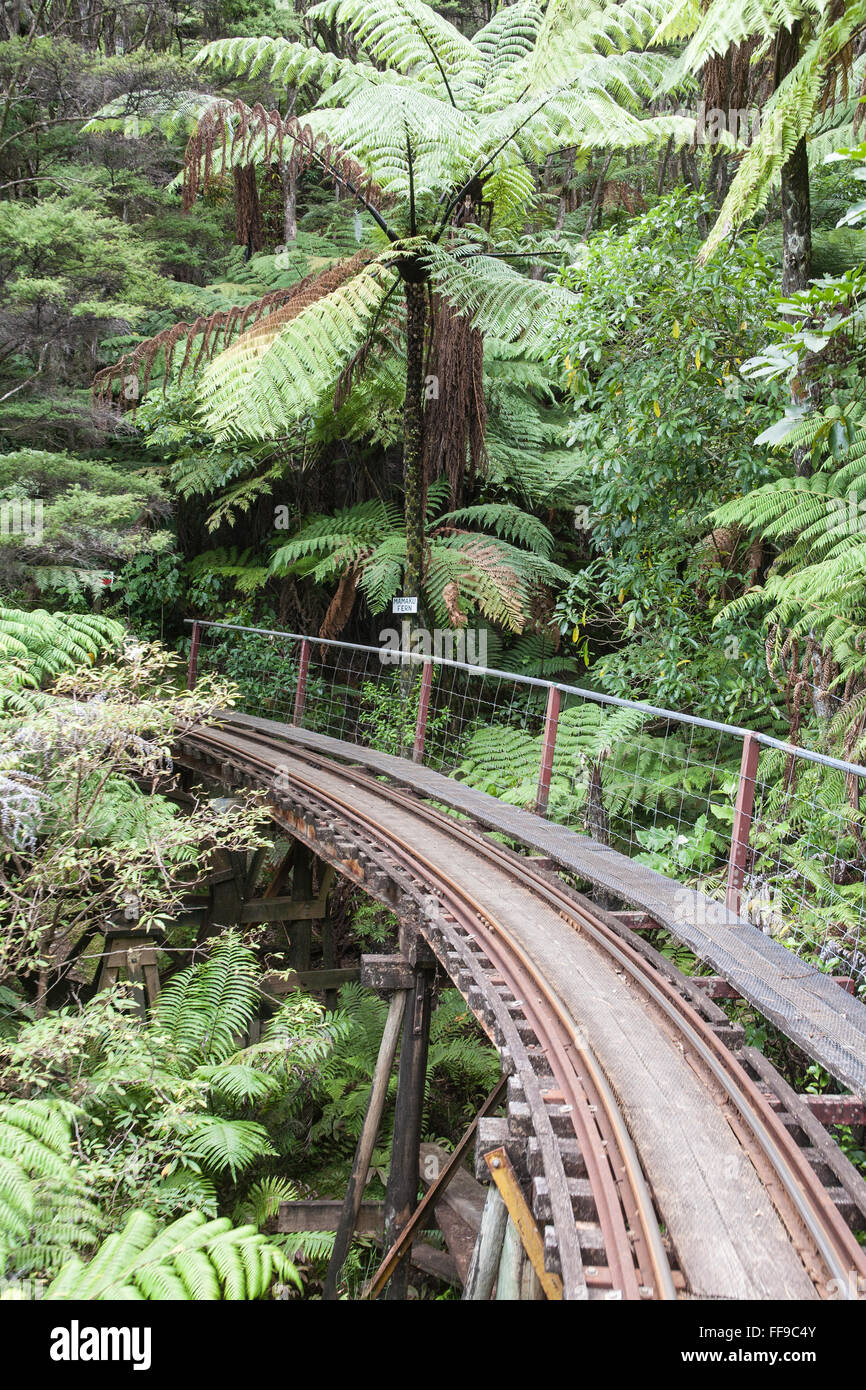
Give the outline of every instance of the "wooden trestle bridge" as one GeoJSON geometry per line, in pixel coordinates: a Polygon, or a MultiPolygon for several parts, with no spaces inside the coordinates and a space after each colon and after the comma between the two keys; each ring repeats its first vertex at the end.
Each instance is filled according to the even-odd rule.
{"type": "MultiPolygon", "coordinates": [[[[379,1234],[385,1255],[367,1295],[405,1298],[410,1261],[462,1285],[464,1298],[673,1300],[859,1298],[866,1292],[866,1252],[856,1237],[866,1229],[866,1185],[832,1137],[833,1126],[866,1125],[866,1008],[855,995],[856,981],[822,973],[740,915],[739,891],[747,865],[759,737],[741,730],[742,760],[724,905],[677,884],[608,845],[545,818],[560,696],[571,689],[545,683],[547,705],[535,812],[515,808],[422,763],[431,684],[429,660],[424,667],[412,757],[394,755],[302,726],[312,641],[301,638],[286,722],[232,712],[183,736],[174,752],[179,767],[219,788],[262,788],[274,823],[293,842],[290,894],[281,868],[263,896],[255,896],[261,860],[235,854],[201,906],[210,930],[246,922],[288,923],[297,982],[334,1002],[339,983],[357,972],[336,970],[326,896],[338,874],[396,914],[400,935],[396,954],[361,956],[360,979],[390,1000],[367,1113],[344,1202],[284,1203],[279,1229],[337,1231],[324,1297],[334,1299],[353,1232],[379,1234]],[[451,980],[498,1051],[503,1077],[452,1154],[420,1142],[432,995],[436,976],[451,980]],[[840,1094],[797,1095],[716,1000],[744,997],[841,1084],[840,1094]],[[399,1050],[392,1159],[383,1209],[362,1201],[389,1080],[399,1050]],[[652,944],[660,929],[686,944],[713,974],[688,977],[652,944]],[[310,972],[310,938],[316,920],[322,935],[322,968],[310,972]],[[423,1242],[431,1226],[444,1234],[447,1252],[423,1242]]],[[[145,985],[156,960],[146,943],[118,940],[106,964],[116,972],[125,962],[145,985]]],[[[195,683],[201,625],[195,625],[189,683],[195,683]]]]}
{"type": "MultiPolygon", "coordinates": [[[[318,916],[335,872],[396,913],[400,923],[398,954],[362,957],[361,980],[391,999],[367,1117],[345,1202],[324,1212],[282,1208],[282,1230],[329,1224],[339,1232],[325,1296],[336,1296],[337,1276],[354,1230],[374,1230],[376,1217],[361,1201],[392,1063],[400,1051],[392,1163],[383,1214],[386,1257],[368,1292],[403,1298],[413,1240],[436,1269],[436,1253],[420,1239],[426,1226],[443,1230],[466,1297],[582,1299],[796,1299],[857,1296],[866,1286],[866,1255],[854,1233],[866,1227],[866,1186],[829,1134],[826,1126],[866,1122],[866,1009],[856,998],[731,912],[695,894],[685,921],[681,887],[612,850],[412,762],[275,721],[228,713],[217,724],[185,736],[175,752],[178,765],[223,787],[264,787],[275,824],[307,851],[291,899],[245,900],[241,871],[214,886],[211,915],[222,924],[291,916],[299,930],[318,916]],[[421,1174],[421,1124],[432,984],[436,971],[449,976],[500,1053],[503,1080],[452,1157],[427,1151],[421,1174]],[[740,994],[751,1000],[847,1087],[843,1096],[796,1095],[714,1000],[740,994]],[[652,933],[668,927],[719,968],[713,976],[687,977],[651,945],[652,933]],[[490,1185],[482,1212],[474,1201],[463,1160],[474,1155],[476,1178],[490,1185]],[[572,883],[615,897],[618,909],[601,908],[572,883]],[[309,894],[311,855],[320,861],[318,898],[309,894]],[[430,1182],[416,1210],[421,1175],[430,1182]]],[[[301,975],[301,984],[330,993],[343,977],[327,965],[323,973],[301,975]]]]}

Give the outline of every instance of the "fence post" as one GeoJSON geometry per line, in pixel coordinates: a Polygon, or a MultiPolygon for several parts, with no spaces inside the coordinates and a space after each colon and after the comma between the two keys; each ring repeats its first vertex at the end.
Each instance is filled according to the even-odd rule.
{"type": "Polygon", "coordinates": [[[548,688],[548,694],[543,737],[541,760],[539,772],[535,810],[537,815],[545,815],[547,809],[561,700],[561,692],[554,684],[548,688]]]}
{"type": "Polygon", "coordinates": [[[293,716],[292,723],[297,726],[302,725],[305,704],[307,680],[310,650],[310,643],[305,637],[301,642],[297,685],[295,695],[293,716]]]}
{"type": "Polygon", "coordinates": [[[197,676],[197,667],[201,628],[200,623],[194,622],[192,628],[191,642],[188,665],[188,670],[187,689],[191,690],[195,687],[197,676]]]}
{"type": "Polygon", "coordinates": [[[744,878],[753,808],[757,769],[760,746],[756,738],[750,732],[744,738],[730,849],[725,907],[738,915],[740,906],[740,892],[744,878]]]}
{"type": "Polygon", "coordinates": [[[422,762],[426,735],[426,730],[430,697],[432,682],[432,664],[431,660],[425,660],[423,665],[412,757],[415,762],[422,762]]]}

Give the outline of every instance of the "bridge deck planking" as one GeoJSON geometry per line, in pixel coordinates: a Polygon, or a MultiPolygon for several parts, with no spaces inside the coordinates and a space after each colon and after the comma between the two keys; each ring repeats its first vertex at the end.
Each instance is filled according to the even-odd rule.
{"type": "Polygon", "coordinates": [[[226,711],[224,722],[268,734],[314,752],[360,766],[471,817],[475,821],[549,857],[559,867],[611,893],[634,908],[646,912],[729,981],[759,1011],[853,1092],[866,1101],[866,1006],[777,941],[716,902],[601,844],[414,762],[275,721],[240,714],[226,711]]]}
{"type": "MultiPolygon", "coordinates": [[[[667,1024],[603,954],[527,886],[435,827],[413,823],[410,811],[389,801],[387,788],[353,784],[345,769],[316,770],[316,787],[347,802],[388,833],[409,841],[454,879],[518,941],[592,1047],[613,1088],[634,1140],[693,1297],[712,1299],[811,1299],[817,1294],[714,1091],[705,1087],[667,1024]]],[[[299,749],[295,760],[287,749],[286,768],[309,774],[299,749]]],[[[235,734],[239,754],[258,751],[254,739],[235,734]]]]}

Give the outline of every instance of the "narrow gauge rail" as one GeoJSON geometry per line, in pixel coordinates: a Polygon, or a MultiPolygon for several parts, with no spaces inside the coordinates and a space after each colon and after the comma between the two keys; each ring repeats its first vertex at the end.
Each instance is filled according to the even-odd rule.
{"type": "Polygon", "coordinates": [[[866,1258],[813,1169],[758,1086],[681,992],[604,920],[606,915],[522,856],[481,837],[467,825],[355,767],[298,747],[289,736],[263,735],[240,722],[243,735],[210,729],[185,738],[181,760],[197,753],[218,766],[225,779],[272,785],[278,770],[301,797],[283,793],[274,798],[301,824],[317,805],[325,811],[323,822],[356,828],[411,883],[425,905],[423,933],[500,1050],[505,1068],[513,1070],[511,1092],[523,1098],[529,1110],[536,1196],[543,1189],[553,1229],[545,1232],[550,1265],[562,1272],[564,1297],[674,1298],[685,1282],[670,1248],[660,1237],[658,1212],[621,1109],[591,1047],[551,986],[500,919],[416,847],[302,771],[341,776],[448,836],[546,902],[635,986],[676,1031],[681,1045],[736,1120],[736,1130],[818,1294],[830,1286],[851,1294],[851,1271],[866,1274],[866,1258]],[[577,1220],[589,1195],[595,1222],[577,1220]]]}

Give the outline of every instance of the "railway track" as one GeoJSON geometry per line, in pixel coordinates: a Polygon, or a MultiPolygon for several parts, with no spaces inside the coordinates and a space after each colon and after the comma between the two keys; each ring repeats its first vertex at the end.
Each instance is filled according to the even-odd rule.
{"type": "Polygon", "coordinates": [[[831,1289],[850,1297],[866,1274],[866,1259],[818,1172],[765,1092],[725,1043],[731,1032],[726,1016],[690,981],[618,922],[544,869],[413,794],[272,733],[250,730],[249,721],[239,721],[240,733],[221,728],[186,736],[180,760],[223,782],[252,784],[270,789],[276,817],[329,861],[419,929],[497,1047],[508,1075],[507,1140],[516,1167],[531,1191],[534,1214],[544,1232],[546,1264],[561,1276],[564,1299],[713,1297],[692,1284],[668,1225],[668,1213],[650,1181],[622,1103],[560,985],[548,977],[503,914],[469,890],[464,876],[449,871],[448,855],[424,853],[422,829],[440,846],[444,839],[485,873],[530,894],[596,952],[606,968],[640,997],[646,1011],[671,1037],[725,1118],[785,1230],[804,1278],[791,1296],[802,1296],[806,1282],[817,1297],[831,1289]],[[376,807],[377,800],[405,817],[402,833],[376,807]],[[357,803],[359,788],[367,799],[366,810],[357,803]]]}

